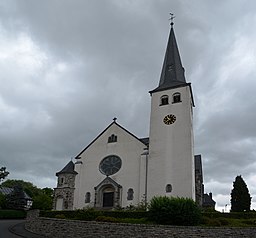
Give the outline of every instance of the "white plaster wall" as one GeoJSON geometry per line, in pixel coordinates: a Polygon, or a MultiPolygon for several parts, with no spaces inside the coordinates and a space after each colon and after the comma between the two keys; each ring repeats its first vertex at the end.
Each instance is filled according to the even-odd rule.
{"type": "Polygon", "coordinates": [[[193,137],[192,104],[191,95],[189,86],[182,87],[154,93],[152,95],[150,127],[149,165],[148,176],[149,189],[148,193],[149,199],[157,195],[175,196],[191,198],[195,200],[194,169],[193,137]],[[163,122],[163,118],[169,114],[173,114],[177,117],[175,123],[170,125],[165,125],[163,122]],[[177,92],[181,93],[181,102],[172,104],[172,95],[177,92]],[[161,96],[168,95],[169,97],[169,104],[167,105],[159,106],[161,96]],[[165,188],[167,184],[171,184],[173,188],[172,193],[166,193],[165,188]]]}
{"type": "Polygon", "coordinates": [[[141,170],[141,155],[144,151],[145,145],[133,136],[114,123],[88,148],[80,155],[82,164],[76,164],[75,169],[78,173],[76,179],[74,205],[74,209],[82,208],[88,206],[88,205],[93,206],[95,197],[94,196],[94,188],[106,178],[99,170],[99,165],[102,159],[109,155],[116,155],[120,157],[122,161],[122,167],[116,174],[109,176],[109,177],[122,186],[121,205],[125,207],[131,204],[136,205],[140,202],[141,197],[140,184],[142,174],[141,170]],[[127,201],[127,192],[130,187],[134,190],[134,197],[133,201],[127,201]],[[108,143],[108,137],[113,134],[117,135],[117,143],[108,143]],[[85,204],[85,195],[87,192],[91,192],[91,204],[85,204]]]}

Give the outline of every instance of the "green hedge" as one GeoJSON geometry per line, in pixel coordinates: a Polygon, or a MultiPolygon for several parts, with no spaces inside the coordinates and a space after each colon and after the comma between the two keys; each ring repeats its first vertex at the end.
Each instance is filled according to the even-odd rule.
{"type": "Polygon", "coordinates": [[[254,211],[250,211],[252,212],[232,212],[228,213],[214,212],[204,212],[201,214],[205,217],[212,218],[222,218],[239,219],[256,219],[256,212],[254,211]]]}
{"type": "Polygon", "coordinates": [[[26,212],[22,210],[0,210],[0,219],[22,219],[26,218],[26,212]]]}
{"type": "Polygon", "coordinates": [[[80,209],[82,210],[66,211],[40,211],[40,217],[58,218],[60,217],[69,219],[90,220],[94,220],[98,217],[100,216],[118,218],[129,218],[136,219],[147,218],[148,214],[147,212],[127,211],[101,211],[93,209],[80,209]]]}
{"type": "Polygon", "coordinates": [[[83,210],[65,211],[40,211],[40,215],[41,217],[56,218],[76,219],[81,220],[86,220],[90,221],[91,220],[95,220],[96,218],[97,217],[102,215],[100,211],[98,211],[91,209],[86,209],[88,210],[83,210]]]}

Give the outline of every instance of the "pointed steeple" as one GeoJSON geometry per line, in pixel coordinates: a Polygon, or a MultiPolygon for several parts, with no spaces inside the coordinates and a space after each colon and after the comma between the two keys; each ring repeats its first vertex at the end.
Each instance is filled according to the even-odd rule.
{"type": "Polygon", "coordinates": [[[173,27],[173,21],[171,24],[171,28],[168,42],[164,60],[160,79],[159,86],[155,89],[149,92],[151,93],[168,89],[170,88],[182,86],[187,84],[185,78],[184,74],[184,70],[179,53],[178,46],[176,41],[174,32],[173,27]]]}
{"type": "Polygon", "coordinates": [[[77,174],[77,172],[75,170],[75,166],[73,162],[71,160],[61,171],[56,173],[56,177],[57,176],[60,174],[68,173],[73,174],[77,174]]]}

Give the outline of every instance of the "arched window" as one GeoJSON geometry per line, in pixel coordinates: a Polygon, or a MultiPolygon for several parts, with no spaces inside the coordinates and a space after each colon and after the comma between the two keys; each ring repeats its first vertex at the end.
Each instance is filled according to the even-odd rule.
{"type": "Polygon", "coordinates": [[[173,103],[176,103],[181,102],[181,94],[177,92],[178,93],[174,93],[173,96],[173,103]]]}
{"type": "Polygon", "coordinates": [[[108,143],[118,142],[117,141],[117,136],[113,134],[112,135],[108,137],[108,143]]]}
{"type": "Polygon", "coordinates": [[[162,97],[161,95],[160,104],[161,105],[165,105],[169,104],[169,97],[167,95],[163,95],[162,97]]]}
{"type": "Polygon", "coordinates": [[[64,178],[63,177],[59,177],[58,180],[58,185],[63,185],[64,181],[64,178]]]}
{"type": "Polygon", "coordinates": [[[170,193],[172,190],[172,185],[171,184],[167,184],[166,187],[166,193],[170,193]]]}
{"type": "Polygon", "coordinates": [[[85,195],[85,203],[90,203],[91,196],[90,192],[87,192],[85,195]]]}
{"type": "Polygon", "coordinates": [[[134,192],[132,188],[129,188],[127,194],[127,200],[133,200],[134,196],[134,192]]]}

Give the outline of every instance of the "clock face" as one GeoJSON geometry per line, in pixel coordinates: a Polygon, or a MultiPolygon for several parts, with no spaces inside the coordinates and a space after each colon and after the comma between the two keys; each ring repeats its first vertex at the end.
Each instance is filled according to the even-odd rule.
{"type": "Polygon", "coordinates": [[[163,120],[163,122],[167,125],[173,124],[176,120],[176,116],[172,114],[168,114],[170,115],[165,116],[163,120]]]}
{"type": "Polygon", "coordinates": [[[100,162],[99,169],[102,174],[107,175],[107,176],[112,175],[116,173],[120,170],[122,163],[121,159],[117,156],[115,155],[111,155],[106,157],[100,162]]]}

